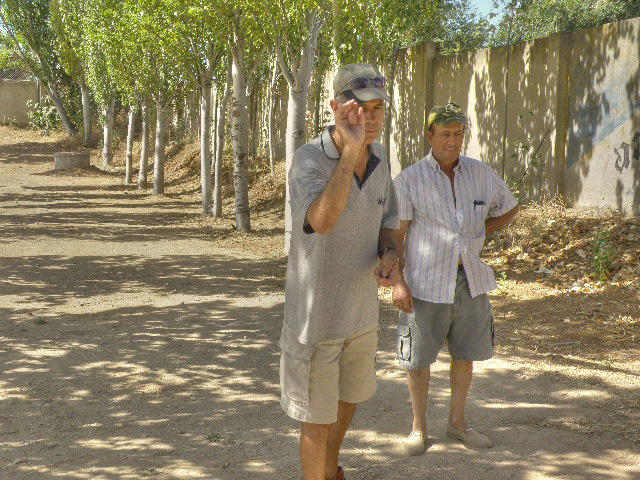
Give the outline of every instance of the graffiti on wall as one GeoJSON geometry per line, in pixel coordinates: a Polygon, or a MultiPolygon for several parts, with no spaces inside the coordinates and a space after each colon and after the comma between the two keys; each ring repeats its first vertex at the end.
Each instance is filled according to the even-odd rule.
{"type": "Polygon", "coordinates": [[[640,160],[640,132],[636,131],[631,143],[622,142],[619,147],[613,149],[616,156],[615,165],[616,169],[621,175],[625,169],[629,168],[631,161],[631,157],[636,162],[640,160]]]}

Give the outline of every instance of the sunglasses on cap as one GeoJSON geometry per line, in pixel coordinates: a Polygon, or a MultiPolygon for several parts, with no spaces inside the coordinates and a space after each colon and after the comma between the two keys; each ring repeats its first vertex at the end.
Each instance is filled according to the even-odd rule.
{"type": "Polygon", "coordinates": [[[456,114],[463,114],[463,111],[461,106],[453,102],[451,102],[444,106],[444,112],[456,114]]]}
{"type": "Polygon", "coordinates": [[[347,90],[357,90],[366,88],[370,87],[379,88],[386,88],[386,77],[375,77],[373,78],[356,78],[349,81],[340,91],[343,92],[347,90]]]}

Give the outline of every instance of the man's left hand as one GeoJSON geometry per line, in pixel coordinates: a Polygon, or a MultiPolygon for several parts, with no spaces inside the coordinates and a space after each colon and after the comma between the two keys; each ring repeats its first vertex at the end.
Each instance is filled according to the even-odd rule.
{"type": "Polygon", "coordinates": [[[374,273],[375,279],[379,286],[390,287],[397,283],[397,278],[399,275],[398,258],[395,250],[386,252],[381,258],[379,267],[377,267],[374,273]]]}

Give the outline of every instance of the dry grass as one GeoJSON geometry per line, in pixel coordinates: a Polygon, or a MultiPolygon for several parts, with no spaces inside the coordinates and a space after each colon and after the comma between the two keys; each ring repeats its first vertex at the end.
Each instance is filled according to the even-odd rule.
{"type": "Polygon", "coordinates": [[[486,254],[490,263],[515,267],[522,270],[537,270],[542,266],[553,273],[554,277],[575,290],[577,282],[589,289],[603,288],[607,285],[635,288],[639,286],[637,282],[640,272],[640,219],[633,217],[625,218],[620,213],[608,210],[567,209],[561,201],[553,200],[543,205],[529,205],[523,208],[521,213],[513,223],[490,238],[487,243],[486,254]],[[613,247],[616,253],[607,277],[607,282],[599,282],[594,269],[594,241],[601,232],[607,232],[607,242],[613,247]]]}

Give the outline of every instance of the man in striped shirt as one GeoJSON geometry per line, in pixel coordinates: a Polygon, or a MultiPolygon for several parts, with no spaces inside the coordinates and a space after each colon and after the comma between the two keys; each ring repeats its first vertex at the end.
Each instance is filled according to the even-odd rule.
{"type": "Polygon", "coordinates": [[[394,287],[393,300],[401,311],[398,329],[398,356],[400,365],[408,371],[407,377],[413,412],[413,430],[405,442],[405,452],[410,455],[420,454],[426,449],[427,439],[426,407],[431,363],[435,362],[438,353],[446,338],[452,359],[450,372],[451,400],[447,436],[460,440],[471,446],[487,448],[492,445],[491,439],[472,429],[465,421],[464,411],[472,376],[473,361],[488,360],[493,354],[494,331],[488,292],[497,287],[493,271],[479,257],[486,235],[503,227],[515,217],[519,209],[518,203],[506,184],[489,166],[479,161],[460,155],[467,119],[461,108],[454,102],[442,107],[433,107],[428,118],[428,138],[432,148],[428,156],[402,171],[394,181],[399,205],[400,229],[396,231],[396,244],[401,246],[399,256],[404,278],[394,287]]]}

